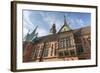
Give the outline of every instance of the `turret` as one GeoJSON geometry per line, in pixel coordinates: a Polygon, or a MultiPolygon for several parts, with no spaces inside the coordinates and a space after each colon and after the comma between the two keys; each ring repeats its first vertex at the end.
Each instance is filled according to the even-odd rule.
{"type": "Polygon", "coordinates": [[[56,26],[57,25],[53,24],[50,30],[50,33],[55,34],[56,32],[56,26]]]}

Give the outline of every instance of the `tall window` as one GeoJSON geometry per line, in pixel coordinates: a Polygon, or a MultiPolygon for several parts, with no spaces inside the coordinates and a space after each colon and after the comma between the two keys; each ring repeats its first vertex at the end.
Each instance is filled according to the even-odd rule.
{"type": "Polygon", "coordinates": [[[71,42],[70,37],[65,37],[67,38],[63,38],[59,40],[59,48],[66,48],[71,47],[71,42]]]}
{"type": "Polygon", "coordinates": [[[31,59],[34,60],[36,60],[38,56],[39,50],[36,48],[35,48],[32,53],[31,55],[31,59]]]}
{"type": "Polygon", "coordinates": [[[59,48],[58,47],[58,44],[56,42],[55,44],[55,49],[59,48]]]}
{"type": "Polygon", "coordinates": [[[59,45],[60,48],[63,48],[63,39],[61,39],[59,45]]]}
{"type": "Polygon", "coordinates": [[[66,39],[67,43],[67,47],[71,47],[71,39],[69,35],[66,39]]]}
{"type": "Polygon", "coordinates": [[[33,59],[35,55],[35,49],[33,49],[31,55],[31,59],[33,59]]]}
{"type": "Polygon", "coordinates": [[[57,43],[55,43],[54,48],[54,55],[56,56],[57,55],[56,52],[57,47],[57,43]]]}
{"type": "Polygon", "coordinates": [[[40,58],[42,54],[42,50],[39,50],[39,56],[40,58]]]}
{"type": "Polygon", "coordinates": [[[59,46],[59,48],[65,48],[66,46],[66,40],[67,39],[64,38],[60,39],[59,46]]]}
{"type": "Polygon", "coordinates": [[[70,50],[70,54],[71,56],[75,56],[75,50],[70,50]]]}
{"type": "Polygon", "coordinates": [[[84,52],[83,48],[80,44],[77,48],[77,54],[79,55],[83,52],[84,52]]]}
{"type": "Polygon", "coordinates": [[[53,45],[52,43],[51,50],[51,57],[53,54],[53,45]]]}
{"type": "Polygon", "coordinates": [[[67,56],[69,55],[69,51],[67,49],[65,52],[64,50],[64,55],[67,56]]]}
{"type": "Polygon", "coordinates": [[[37,57],[39,52],[39,50],[37,49],[35,49],[35,57],[37,57]]]}
{"type": "Polygon", "coordinates": [[[66,46],[69,47],[69,38],[66,38],[66,46]]]}
{"type": "Polygon", "coordinates": [[[44,57],[47,57],[48,55],[48,50],[49,49],[45,48],[43,54],[44,57]]]}
{"type": "Polygon", "coordinates": [[[55,49],[55,53],[54,51],[55,57],[57,54],[57,49],[55,49]]]}
{"type": "Polygon", "coordinates": [[[66,48],[66,38],[63,38],[63,48],[66,48]]]}

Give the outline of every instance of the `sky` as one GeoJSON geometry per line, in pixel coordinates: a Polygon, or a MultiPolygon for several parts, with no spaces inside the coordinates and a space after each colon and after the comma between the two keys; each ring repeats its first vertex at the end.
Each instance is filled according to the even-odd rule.
{"type": "Polygon", "coordinates": [[[52,24],[56,24],[56,30],[59,31],[59,29],[63,26],[64,22],[64,16],[66,17],[66,21],[71,29],[76,29],[88,26],[92,25],[91,24],[91,13],[74,12],[65,12],[51,11],[43,11],[29,10],[23,10],[23,20],[22,18],[23,22],[23,36],[24,38],[27,33],[31,33],[35,28],[37,25],[38,27],[36,31],[37,33],[38,31],[38,37],[44,36],[49,34],[50,33],[50,29],[52,26],[52,24]]]}

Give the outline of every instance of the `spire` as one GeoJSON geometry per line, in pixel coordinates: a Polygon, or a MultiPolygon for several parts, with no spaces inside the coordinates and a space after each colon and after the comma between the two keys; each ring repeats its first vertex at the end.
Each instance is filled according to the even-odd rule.
{"type": "Polygon", "coordinates": [[[66,16],[64,14],[64,25],[67,24],[66,20],[66,16]]]}
{"type": "Polygon", "coordinates": [[[36,27],[33,31],[33,32],[29,34],[29,31],[25,37],[25,41],[30,42],[34,42],[36,40],[38,33],[36,33],[37,28],[39,26],[36,26],[36,27]]]}
{"type": "Polygon", "coordinates": [[[71,30],[67,22],[66,21],[66,16],[64,14],[64,23],[62,27],[61,28],[58,33],[61,32],[63,32],[71,30]]]}
{"type": "Polygon", "coordinates": [[[36,26],[32,33],[31,34],[31,35],[35,34],[36,31],[38,26],[36,26]]]}

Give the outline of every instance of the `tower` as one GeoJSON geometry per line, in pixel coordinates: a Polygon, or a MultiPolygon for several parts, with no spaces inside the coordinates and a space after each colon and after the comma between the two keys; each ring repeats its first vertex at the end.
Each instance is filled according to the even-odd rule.
{"type": "Polygon", "coordinates": [[[29,34],[28,32],[27,35],[25,37],[25,41],[29,42],[33,42],[32,43],[36,40],[38,33],[36,33],[37,27],[39,26],[34,27],[36,28],[29,34]]]}
{"type": "Polygon", "coordinates": [[[50,30],[50,33],[55,34],[56,32],[56,26],[57,25],[53,24],[50,30]]]}

